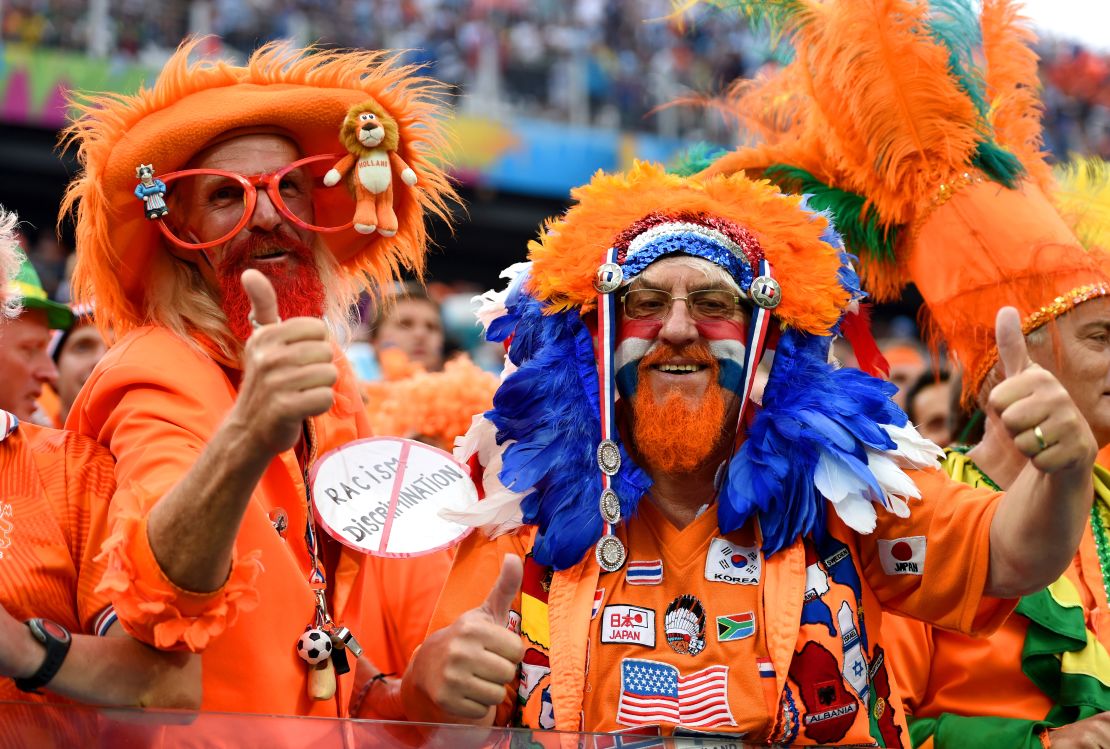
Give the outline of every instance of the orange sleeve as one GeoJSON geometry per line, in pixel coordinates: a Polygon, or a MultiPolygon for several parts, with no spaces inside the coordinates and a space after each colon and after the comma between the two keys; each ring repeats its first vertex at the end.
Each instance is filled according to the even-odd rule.
{"type": "Polygon", "coordinates": [[[895,615],[885,615],[881,624],[882,642],[888,657],[887,661],[893,673],[905,711],[908,715],[923,714],[919,711],[927,698],[930,675],[932,670],[934,650],[931,625],[912,619],[895,615]]]}
{"type": "Polygon", "coordinates": [[[379,605],[366,608],[366,612],[379,611],[382,618],[382,631],[386,633],[385,641],[378,643],[363,643],[375,664],[386,673],[403,674],[415,649],[424,641],[432,614],[451,567],[452,551],[440,551],[420,557],[391,559],[367,557],[363,563],[375,566],[375,589],[373,594],[379,605]]]}
{"type": "Polygon", "coordinates": [[[990,527],[1002,493],[970,487],[952,480],[940,469],[906,471],[920,489],[922,499],[910,501],[910,516],[902,519],[880,508],[875,532],[859,536],[862,572],[886,609],[944,628],[972,635],[990,634],[1001,624],[1017,604],[1017,599],[999,599],[983,596],[989,569],[990,527]],[[892,572],[892,546],[901,542],[908,548],[923,549],[922,567],[915,573],[892,572]]]}
{"type": "Polygon", "coordinates": [[[67,433],[66,448],[66,491],[70,516],[73,557],[77,566],[77,587],[76,591],[77,613],[83,632],[93,633],[95,618],[111,604],[110,598],[98,588],[105,571],[105,560],[100,557],[101,546],[108,533],[108,518],[109,506],[115,487],[114,473],[115,465],[109,452],[93,441],[72,433],[67,433]]]}
{"type": "Polygon", "coordinates": [[[153,555],[146,532],[146,519],[151,507],[175,485],[194,464],[232,403],[233,393],[217,368],[200,366],[195,352],[167,334],[150,333],[136,337],[109,352],[111,359],[90,378],[66,425],[94,437],[116,457],[116,488],[109,518],[110,534],[102,547],[107,568],[100,590],[109,592],[122,625],[130,635],[162,649],[186,647],[198,653],[235,618],[240,608],[258,605],[252,584],[260,569],[256,554],[236,555],[228,581],[218,590],[203,594],[188,592],[174,585],[164,574],[153,555]]]}

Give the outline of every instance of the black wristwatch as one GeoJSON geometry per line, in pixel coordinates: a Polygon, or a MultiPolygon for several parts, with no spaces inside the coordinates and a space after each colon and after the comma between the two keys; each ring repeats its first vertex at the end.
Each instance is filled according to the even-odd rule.
{"type": "Polygon", "coordinates": [[[72,641],[71,633],[63,626],[51,620],[39,618],[34,618],[25,622],[35,639],[46,647],[46,658],[39,668],[31,677],[14,679],[14,683],[19,690],[26,692],[35,692],[50,682],[61,667],[68,652],[72,641]]]}

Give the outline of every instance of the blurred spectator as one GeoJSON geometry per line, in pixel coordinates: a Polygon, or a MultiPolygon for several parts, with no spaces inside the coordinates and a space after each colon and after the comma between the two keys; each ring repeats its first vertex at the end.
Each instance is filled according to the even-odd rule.
{"type": "Polygon", "coordinates": [[[67,330],[59,331],[51,344],[51,354],[56,365],[58,374],[56,388],[59,401],[59,409],[57,423],[59,427],[64,424],[75,398],[96,365],[106,352],[107,347],[96,326],[91,309],[79,309],[75,311],[75,323],[67,330]]]}
{"type": "Polygon", "coordinates": [[[914,424],[922,435],[942,447],[949,445],[954,439],[953,431],[952,394],[950,376],[946,369],[939,372],[925,371],[906,392],[906,404],[905,409],[910,422],[914,424]]]}
{"type": "Polygon", "coordinates": [[[422,288],[414,284],[404,284],[396,295],[383,301],[371,326],[370,341],[379,352],[386,348],[395,347],[403,351],[408,358],[428,372],[437,372],[443,369],[445,357],[445,344],[444,329],[439,304],[429,297],[422,288]]]}
{"type": "Polygon", "coordinates": [[[880,349],[890,366],[889,381],[897,386],[898,390],[893,399],[898,405],[904,409],[906,404],[906,392],[918,379],[926,369],[926,362],[916,342],[904,340],[888,340],[880,343],[880,349]]]}
{"type": "Polygon", "coordinates": [[[49,425],[49,419],[37,411],[37,402],[46,384],[54,385],[59,374],[48,352],[52,330],[68,329],[73,323],[73,316],[68,307],[49,300],[34,268],[24,255],[19,272],[9,286],[9,294],[22,297],[22,310],[17,318],[3,321],[0,325],[0,408],[14,414],[20,419],[49,425]]]}
{"type": "MultiPolygon", "coordinates": [[[[567,1],[415,0],[164,0],[153,4],[139,0],[93,3],[81,0],[9,0],[0,6],[3,40],[109,57],[116,63],[138,62],[158,68],[186,34],[216,34],[208,52],[244,56],[262,43],[281,38],[327,46],[406,50],[407,61],[428,65],[430,73],[465,95],[464,109],[496,117],[506,112],[630,130],[656,130],[670,136],[729,141],[734,128],[693,108],[655,109],[683,95],[716,93],[735,78],[753,76],[775,53],[766,32],[753,30],[738,13],[701,4],[675,17],[672,0],[571,0],[567,1]]],[[[1045,87],[1047,148],[1060,158],[1073,151],[1110,157],[1110,59],[1068,41],[1045,38],[1037,46],[1045,87]]]]}

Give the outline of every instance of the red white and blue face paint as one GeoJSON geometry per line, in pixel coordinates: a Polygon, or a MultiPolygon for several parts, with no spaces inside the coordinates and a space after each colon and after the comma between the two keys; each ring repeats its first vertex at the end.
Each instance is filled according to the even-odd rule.
{"type": "MultiPolygon", "coordinates": [[[[718,363],[718,384],[728,391],[739,394],[743,385],[744,361],[746,352],[747,326],[742,321],[724,320],[705,320],[694,323],[700,335],[706,341],[712,354],[718,363]]],[[[663,320],[636,320],[626,319],[621,322],[614,359],[617,389],[622,398],[630,398],[638,391],[640,362],[659,345],[657,337],[663,325],[663,320]]]]}

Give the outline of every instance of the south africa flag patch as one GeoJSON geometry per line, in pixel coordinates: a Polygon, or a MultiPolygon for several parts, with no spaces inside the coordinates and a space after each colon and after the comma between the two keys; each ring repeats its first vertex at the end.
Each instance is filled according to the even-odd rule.
{"type": "Polygon", "coordinates": [[[738,640],[749,637],[755,633],[755,619],[752,611],[742,613],[716,617],[718,642],[724,642],[738,640]]]}

